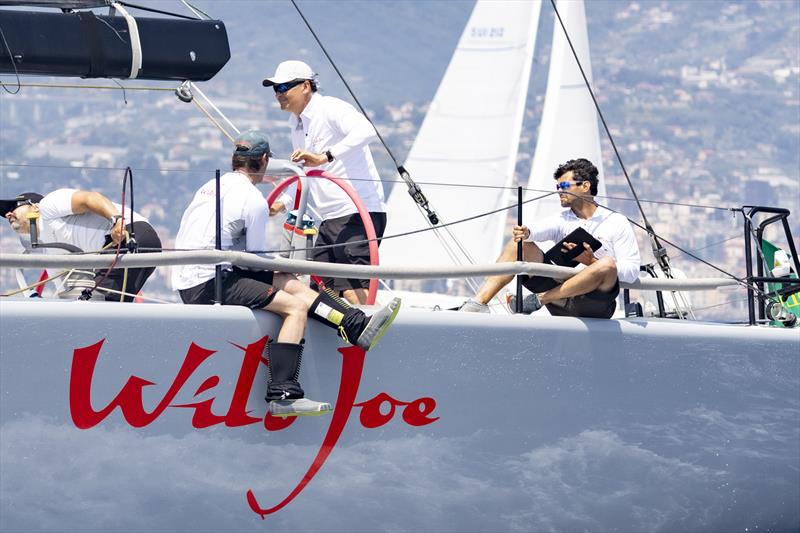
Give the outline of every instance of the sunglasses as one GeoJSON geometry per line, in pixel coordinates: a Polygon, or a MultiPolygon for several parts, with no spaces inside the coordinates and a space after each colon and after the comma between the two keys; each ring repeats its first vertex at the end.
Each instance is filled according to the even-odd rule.
{"type": "Polygon", "coordinates": [[[287,82],[279,84],[273,85],[274,92],[277,94],[281,94],[285,93],[296,86],[302,84],[307,80],[295,80],[293,81],[287,82]]]}
{"type": "Polygon", "coordinates": [[[578,185],[584,183],[585,180],[581,180],[572,182],[564,181],[556,183],[556,189],[557,191],[561,191],[566,190],[570,188],[574,185],[578,185]]]}

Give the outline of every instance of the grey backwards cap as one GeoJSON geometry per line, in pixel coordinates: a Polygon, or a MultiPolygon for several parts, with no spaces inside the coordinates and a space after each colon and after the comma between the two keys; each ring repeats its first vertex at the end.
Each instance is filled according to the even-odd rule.
{"type": "Polygon", "coordinates": [[[250,157],[259,157],[266,154],[270,157],[272,156],[267,134],[259,130],[249,130],[240,134],[235,141],[235,154],[250,157]]]}

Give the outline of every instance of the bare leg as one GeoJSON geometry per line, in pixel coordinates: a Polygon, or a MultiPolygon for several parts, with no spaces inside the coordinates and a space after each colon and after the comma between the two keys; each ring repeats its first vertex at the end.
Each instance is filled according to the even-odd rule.
{"type": "Polygon", "coordinates": [[[306,307],[306,314],[319,294],[299,280],[293,274],[279,273],[275,273],[273,282],[275,287],[280,289],[302,301],[306,307]]]}
{"type": "Polygon", "coordinates": [[[284,291],[278,291],[273,299],[264,309],[275,313],[283,318],[283,323],[280,329],[277,340],[278,342],[299,344],[304,335],[307,318],[308,306],[300,299],[284,291]]]}
{"type": "MultiPolygon", "coordinates": [[[[512,275],[500,275],[488,277],[483,285],[476,295],[475,300],[483,304],[487,304],[498,292],[515,277],[512,275]]],[[[543,262],[543,253],[535,243],[525,241],[523,244],[523,257],[526,262],[543,262]]],[[[512,238],[505,246],[496,262],[513,262],[517,260],[517,244],[512,238]]]]}
{"type": "Polygon", "coordinates": [[[539,295],[539,299],[542,304],[547,304],[557,300],[584,294],[597,290],[608,292],[614,287],[617,277],[617,271],[615,261],[608,257],[603,257],[560,285],[539,295]]]}
{"type": "Polygon", "coordinates": [[[343,296],[346,301],[351,304],[359,305],[363,305],[367,303],[368,290],[363,288],[359,288],[357,289],[348,289],[343,291],[343,296]]]}

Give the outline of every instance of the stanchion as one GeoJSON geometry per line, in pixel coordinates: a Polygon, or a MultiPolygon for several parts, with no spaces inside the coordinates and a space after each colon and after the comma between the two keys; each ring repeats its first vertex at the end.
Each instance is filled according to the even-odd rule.
{"type": "MultiPolygon", "coordinates": [[[[216,192],[215,197],[216,204],[215,211],[215,227],[216,237],[215,248],[218,250],[222,250],[221,228],[221,194],[220,171],[218,168],[215,175],[216,192]]],[[[222,305],[222,266],[218,264],[215,267],[215,305],[222,305]]]]}
{"type": "MultiPolygon", "coordinates": [[[[516,276],[516,313],[521,314],[523,309],[522,294],[522,287],[521,274],[516,276]]],[[[517,226],[522,226],[522,200],[523,190],[521,186],[518,186],[517,226]]],[[[517,261],[523,261],[523,243],[521,239],[517,244],[517,261]]]]}

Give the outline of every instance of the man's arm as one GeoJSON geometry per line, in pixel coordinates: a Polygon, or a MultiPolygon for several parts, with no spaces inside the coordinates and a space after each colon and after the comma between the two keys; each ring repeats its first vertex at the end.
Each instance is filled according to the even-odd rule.
{"type": "Polygon", "coordinates": [[[98,192],[90,191],[82,191],[78,190],[72,194],[71,203],[71,209],[74,214],[85,214],[91,212],[108,219],[112,227],[110,234],[113,242],[116,244],[123,240],[125,232],[122,219],[118,218],[120,214],[112,202],[106,197],[98,192]]]}
{"type": "MultiPolygon", "coordinates": [[[[331,124],[345,136],[338,142],[327,148],[334,160],[353,150],[362,148],[377,139],[377,132],[370,122],[358,111],[352,105],[340,101],[329,109],[326,115],[331,124]]],[[[315,153],[297,149],[291,155],[292,161],[303,161],[307,167],[316,167],[328,162],[327,153],[315,153]]]]}
{"type": "Polygon", "coordinates": [[[353,150],[362,148],[377,139],[377,132],[368,119],[351,105],[343,102],[331,114],[331,120],[345,137],[333,146],[327,147],[335,159],[353,150]]]}
{"type": "Polygon", "coordinates": [[[625,219],[620,222],[620,229],[612,244],[617,265],[618,279],[623,282],[633,282],[637,280],[639,275],[641,260],[637,241],[630,223],[625,219]]]}

